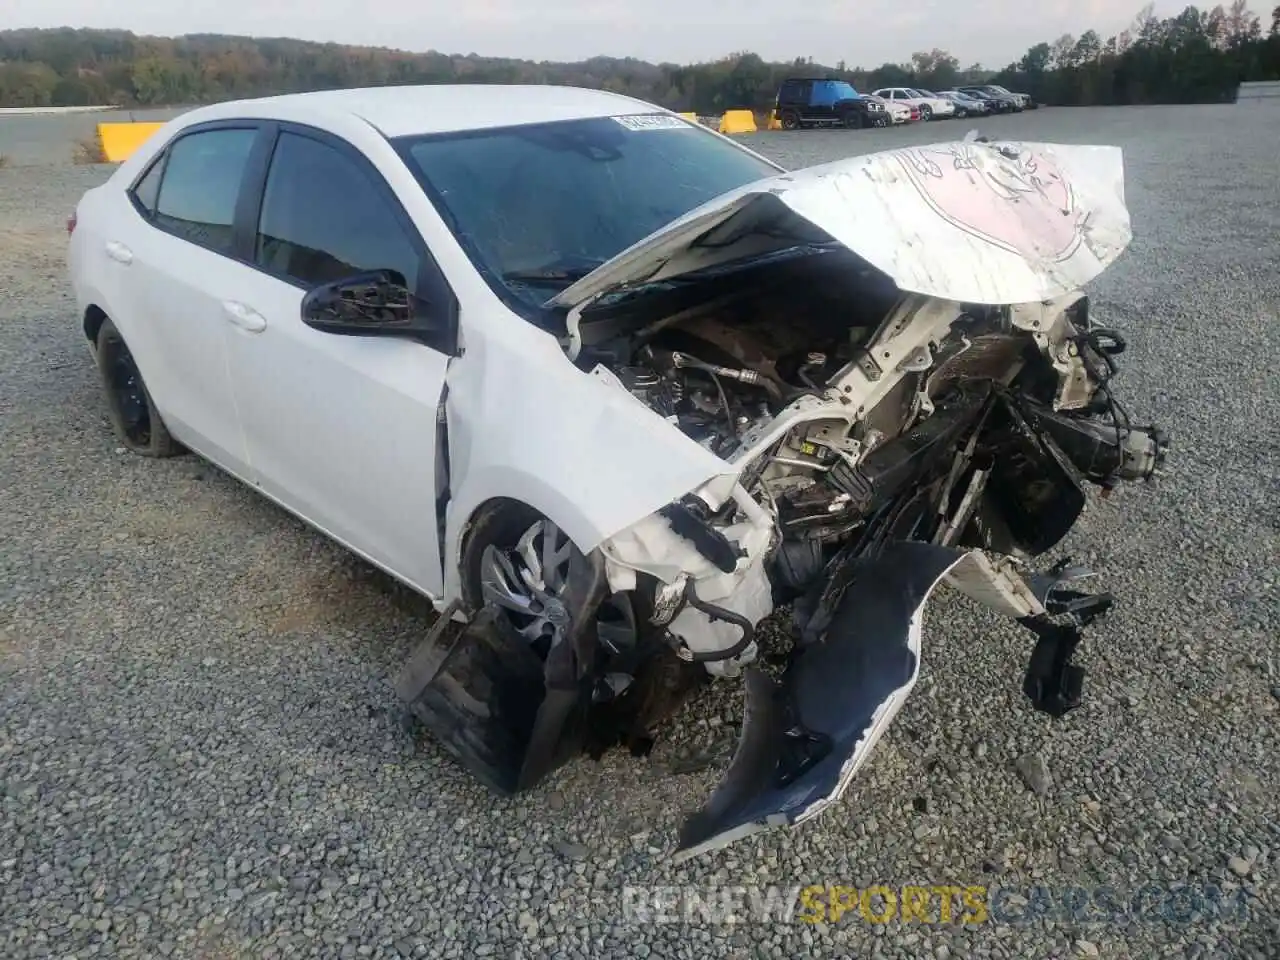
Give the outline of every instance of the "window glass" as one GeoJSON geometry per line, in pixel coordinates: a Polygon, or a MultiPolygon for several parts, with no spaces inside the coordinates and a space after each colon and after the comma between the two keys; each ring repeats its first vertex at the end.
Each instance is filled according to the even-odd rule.
{"type": "Polygon", "coordinates": [[[151,215],[155,212],[164,161],[163,154],[152,165],[134,189],[133,194],[138,203],[151,215]]]}
{"type": "Polygon", "coordinates": [[[268,176],[256,245],[256,262],[268,271],[312,286],[345,278],[364,271],[389,269],[399,274],[414,293],[421,260],[392,207],[357,161],[338,149],[311,138],[285,132],[278,139],[268,176]]]}
{"type": "Polygon", "coordinates": [[[775,167],[700,127],[666,114],[595,118],[511,127],[477,134],[437,136],[408,140],[407,152],[445,218],[485,276],[500,293],[513,295],[534,308],[570,283],[673,220],[725,192],[779,172],[775,167]]]}
{"type": "Polygon", "coordinates": [[[788,81],[783,84],[781,95],[781,99],[785,102],[793,102],[803,99],[805,95],[805,87],[804,83],[796,81],[788,81]]]}
{"type": "Polygon", "coordinates": [[[191,134],[179,139],[170,147],[156,206],[156,223],[183,238],[216,251],[228,253],[233,249],[232,228],[241,181],[257,132],[252,129],[223,129],[191,134]]]}
{"type": "Polygon", "coordinates": [[[815,84],[812,100],[813,105],[829,106],[841,100],[857,98],[857,94],[852,85],[842,81],[823,81],[815,84]]]}

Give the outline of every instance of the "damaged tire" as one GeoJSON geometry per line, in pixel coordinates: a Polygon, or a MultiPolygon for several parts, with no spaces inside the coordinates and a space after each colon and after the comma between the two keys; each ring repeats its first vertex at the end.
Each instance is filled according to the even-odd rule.
{"type": "Polygon", "coordinates": [[[110,419],[120,441],[130,451],[142,456],[161,458],[175,456],[185,451],[170,435],[142,377],[141,373],[125,341],[110,319],[102,321],[97,337],[96,357],[110,419]]]}
{"type": "Polygon", "coordinates": [[[462,554],[464,603],[477,612],[468,625],[447,624],[427,656],[419,693],[408,706],[451,754],[496,792],[508,794],[531,788],[577,753],[588,739],[587,715],[599,694],[610,689],[607,676],[596,671],[602,663],[624,660],[636,645],[636,621],[626,594],[609,597],[601,558],[584,556],[563,531],[536,511],[512,500],[493,504],[476,517],[462,554]]]}

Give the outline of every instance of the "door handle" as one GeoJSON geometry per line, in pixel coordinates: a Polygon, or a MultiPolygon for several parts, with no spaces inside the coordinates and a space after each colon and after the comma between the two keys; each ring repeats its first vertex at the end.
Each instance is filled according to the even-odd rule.
{"type": "Polygon", "coordinates": [[[267,325],[266,318],[245,304],[234,301],[223,301],[222,305],[226,318],[234,325],[248,332],[257,333],[265,329],[267,325]]]}
{"type": "Polygon", "coordinates": [[[132,251],[122,243],[115,241],[108,241],[105,245],[105,251],[110,258],[122,264],[129,265],[133,259],[132,251]]]}

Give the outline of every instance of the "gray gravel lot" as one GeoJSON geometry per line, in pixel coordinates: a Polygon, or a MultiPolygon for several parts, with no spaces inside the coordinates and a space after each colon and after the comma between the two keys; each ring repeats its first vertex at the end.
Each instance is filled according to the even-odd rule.
{"type": "MultiPolygon", "coordinates": [[[[70,148],[0,171],[0,767],[0,957],[141,956],[862,957],[1280,957],[1280,614],[1277,583],[1280,552],[1280,189],[1280,114],[1211,107],[1043,111],[981,124],[997,136],[1124,145],[1135,239],[1129,253],[1093,288],[1097,311],[1129,337],[1119,388],[1133,410],[1169,426],[1176,444],[1164,479],[1093,503],[1066,551],[1094,562],[1120,603],[1091,633],[1081,659],[1090,672],[1084,707],[1058,722],[1032,712],[1018,691],[1029,635],[949,594],[929,608],[923,684],[839,807],[798,831],[769,833],[675,868],[666,861],[677,819],[717,779],[741,713],[738,687],[727,683],[685,709],[680,728],[647,759],[579,760],[532,795],[495,801],[423,736],[402,726],[390,679],[428,620],[428,607],[253,493],[191,457],[152,463],[117,451],[64,277],[64,221],[79,194],[109,171],[65,165],[70,148]],[[623,885],[987,884],[1012,889],[1112,886],[1123,897],[1150,883],[1246,891],[1245,914],[1179,923],[1149,913],[1133,922],[868,923],[855,913],[834,924],[634,924],[621,915],[623,885]],[[668,769],[705,753],[711,766],[675,776],[668,769]],[[1032,791],[1023,776],[1037,765],[1050,776],[1032,791]]],[[[897,130],[759,135],[751,143],[793,167],[898,144],[959,137],[968,121],[897,130]]]]}

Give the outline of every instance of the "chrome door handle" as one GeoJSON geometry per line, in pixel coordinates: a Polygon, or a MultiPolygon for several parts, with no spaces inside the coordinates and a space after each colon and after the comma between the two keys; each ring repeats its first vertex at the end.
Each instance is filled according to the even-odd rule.
{"type": "Polygon", "coordinates": [[[234,301],[223,301],[222,305],[226,318],[234,325],[248,332],[257,333],[265,329],[267,325],[266,318],[245,304],[234,301]]]}
{"type": "Polygon", "coordinates": [[[132,251],[125,245],[116,241],[108,241],[105,245],[106,254],[112,259],[122,264],[129,265],[133,259],[132,251]]]}

